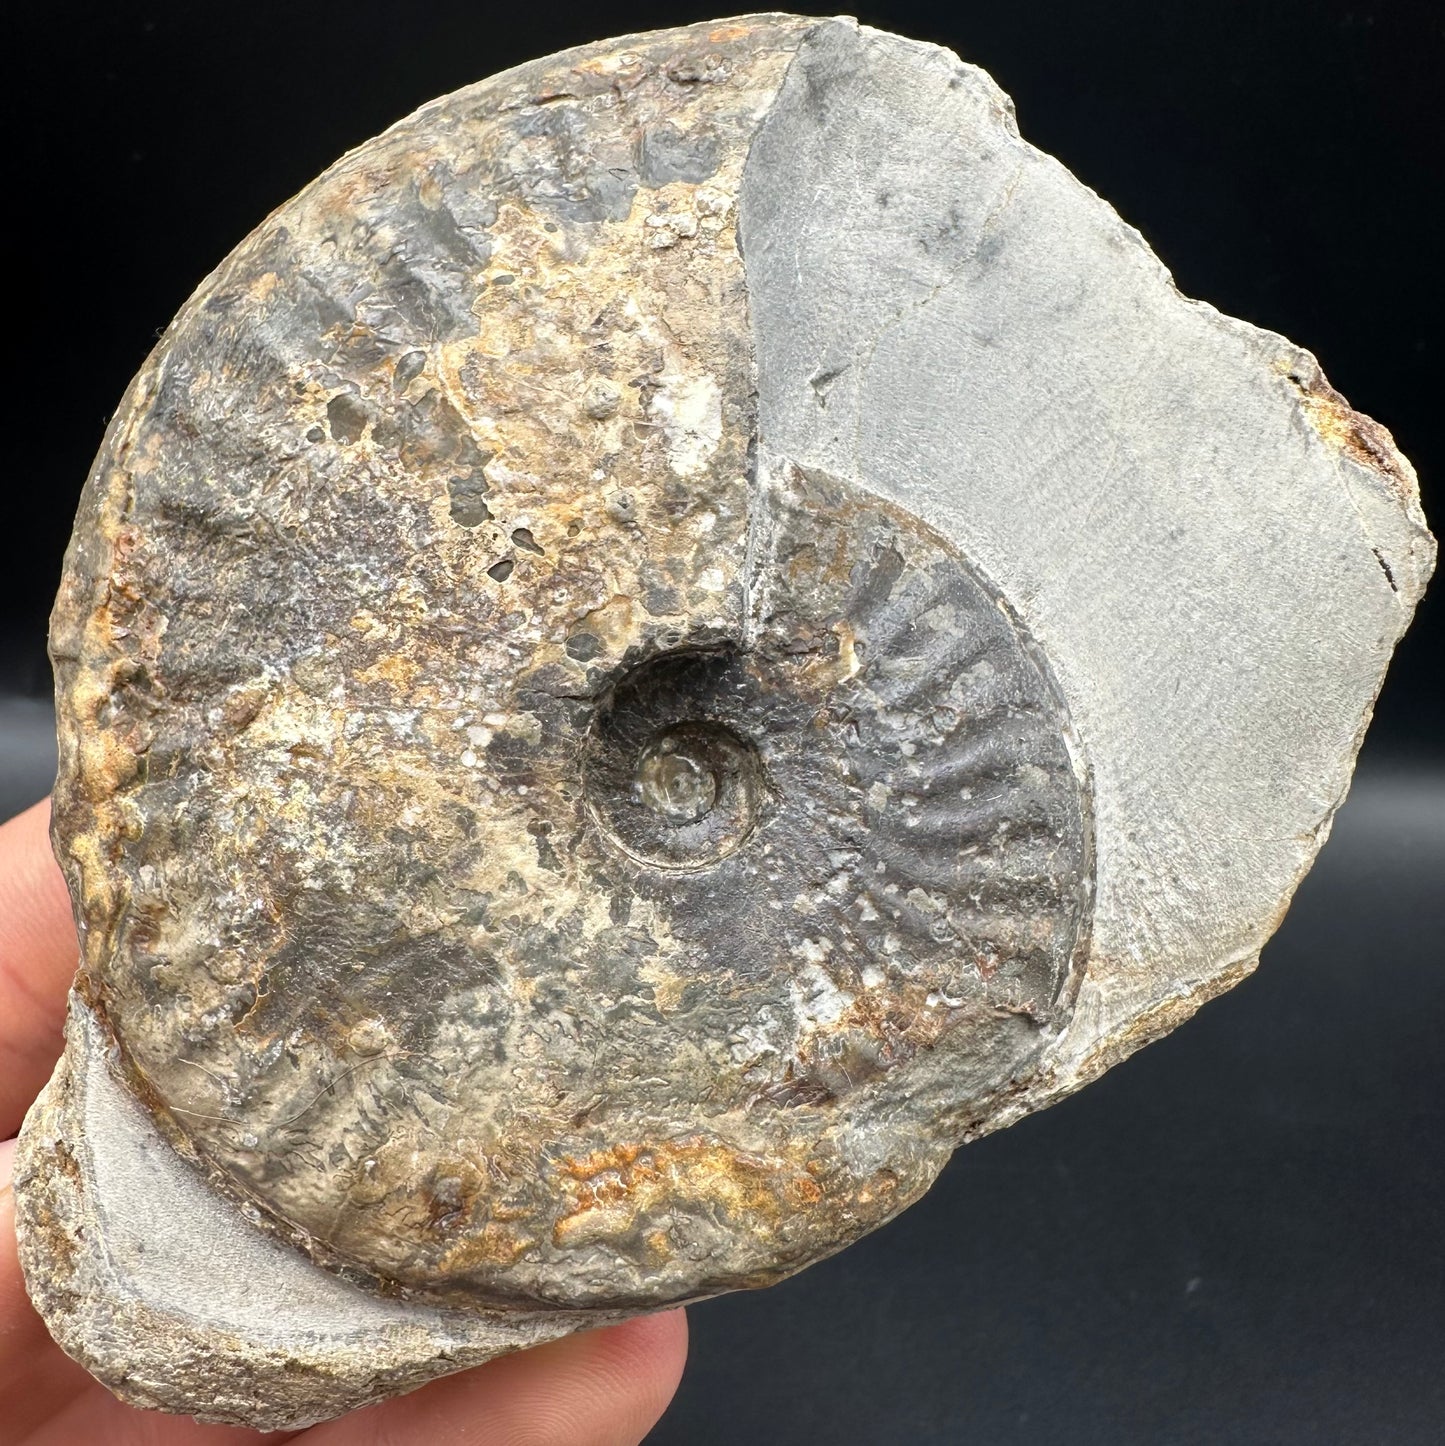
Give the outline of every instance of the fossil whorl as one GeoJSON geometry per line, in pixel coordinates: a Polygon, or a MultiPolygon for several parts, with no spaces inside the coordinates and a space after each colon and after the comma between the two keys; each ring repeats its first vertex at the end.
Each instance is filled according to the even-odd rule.
{"type": "Polygon", "coordinates": [[[944,51],[842,22],[763,16],[583,47],[442,98],[347,157],[257,229],[195,293],[130,389],[86,486],[52,624],[62,754],[53,826],[83,935],[67,1055],[20,1140],[17,1201],[27,1281],[55,1336],[126,1397],[252,1424],[291,1425],[624,1310],[777,1279],[882,1222],[923,1191],[955,1145],[1073,1091],[1249,971],[1328,829],[1385,666],[1434,562],[1408,464],[1292,344],[1182,298],[1136,232],[1020,134],[993,82],[944,51]],[[192,1221],[239,1266],[213,1310],[173,1286],[192,1273],[192,1221]],[[296,1321],[274,1321],[268,1289],[308,1295],[296,1321]]]}
{"type": "Polygon", "coordinates": [[[87,994],[118,1038],[132,1085],[217,1185],[325,1263],[448,1300],[570,1305],[654,1303],[777,1278],[884,1220],[924,1190],[965,1131],[1025,1073],[1070,1006],[1091,903],[1090,811],[1065,707],[1042,655],[999,593],[943,536],[865,488],[794,464],[760,439],[737,189],[758,117],[802,24],[732,30],[547,69],[441,100],[347,158],[240,246],[186,308],[131,391],[87,491],[53,628],[65,732],[56,832],[79,882],[87,994]]]}

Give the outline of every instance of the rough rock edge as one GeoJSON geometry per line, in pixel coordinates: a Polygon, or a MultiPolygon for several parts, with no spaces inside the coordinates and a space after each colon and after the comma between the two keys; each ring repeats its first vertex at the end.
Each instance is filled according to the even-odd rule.
{"type": "MultiPolygon", "coordinates": [[[[84,1118],[93,1076],[102,1070],[123,1091],[111,1068],[112,1049],[88,1007],[72,996],[65,1054],[22,1125],[14,1176],[19,1257],[29,1293],[58,1345],[123,1401],[138,1407],[193,1413],[198,1420],[270,1430],[299,1429],[420,1386],[433,1379],[583,1329],[615,1323],[639,1312],[551,1312],[507,1319],[395,1304],[397,1339],[360,1324],[352,1342],[287,1318],[284,1281],[278,1281],[274,1335],[240,1334],[198,1314],[191,1317],[148,1301],[126,1282],[105,1241],[107,1208],[97,1203],[93,1164],[84,1118]]],[[[154,1129],[147,1129],[166,1174],[204,1188],[154,1129]]],[[[289,1249],[254,1233],[254,1272],[274,1276],[277,1257],[289,1249]]],[[[348,1288],[297,1253],[287,1266],[348,1288]]]]}
{"type": "MultiPolygon", "coordinates": [[[[1218,329],[1234,332],[1254,344],[1271,343],[1277,355],[1274,382],[1288,397],[1303,425],[1337,458],[1340,488],[1360,516],[1361,530],[1394,596],[1401,622],[1385,653],[1387,661],[1401,640],[1434,572],[1439,550],[1422,508],[1417,472],[1385,425],[1357,410],[1329,381],[1315,354],[1282,334],[1219,310],[1212,302],[1187,295],[1141,231],[1118,213],[1117,208],[1050,153],[1041,150],[1019,132],[1014,101],[984,69],[963,60],[945,46],[937,48],[996,94],[1010,135],[1033,154],[1061,170],[1108,211],[1139,256],[1157,272],[1178,303],[1205,316],[1218,329]],[[1375,540],[1360,507],[1360,493],[1403,518],[1409,535],[1393,569],[1375,540]]],[[[1360,752],[1388,673],[1384,666],[1347,751],[1343,783],[1318,822],[1294,876],[1252,948],[1217,961],[1212,972],[1194,980],[1179,980],[1179,987],[1119,1028],[1105,1032],[1085,1052],[1067,1056],[1068,1028],[1062,1029],[1054,1058],[1045,1056],[1039,1073],[960,1142],[967,1143],[1004,1128],[1075,1093],[1142,1049],[1172,1033],[1206,1004],[1228,992],[1258,968],[1263,949],[1281,925],[1297,891],[1330,836],[1336,815],[1347,799],[1360,752]]],[[[863,32],[883,36],[889,33],[863,25],[863,32]]]]}
{"type": "Polygon", "coordinates": [[[1418,566],[1406,589],[1390,578],[1392,590],[1403,595],[1399,605],[1408,610],[1418,604],[1435,567],[1437,541],[1429,531],[1421,504],[1416,470],[1399,450],[1388,427],[1352,407],[1346,397],[1331,385],[1314,353],[1279,333],[1219,310],[1212,302],[1184,294],[1166,263],[1158,256],[1143,233],[1120,214],[1116,206],[1049,152],[1043,151],[1020,132],[1014,100],[984,68],[965,60],[947,46],[912,39],[841,15],[832,19],[853,28],[861,35],[911,47],[925,57],[937,56],[954,69],[965,72],[991,99],[1007,137],[1034,158],[1065,173],[1071,181],[1111,215],[1141,261],[1154,271],[1179,303],[1204,315],[1215,325],[1257,343],[1270,342],[1278,352],[1290,355],[1293,365],[1279,370],[1279,382],[1291,390],[1300,417],[1330,450],[1397,505],[1415,533],[1420,555],[1410,557],[1418,566]]]}

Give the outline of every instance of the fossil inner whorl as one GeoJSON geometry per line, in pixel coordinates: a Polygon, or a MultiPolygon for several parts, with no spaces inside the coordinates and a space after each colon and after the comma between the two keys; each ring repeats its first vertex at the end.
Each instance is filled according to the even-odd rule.
{"type": "MultiPolygon", "coordinates": [[[[744,842],[756,823],[766,784],[756,743],[722,723],[721,718],[738,714],[747,678],[734,649],[701,652],[683,651],[661,656],[633,670],[613,688],[596,716],[587,771],[587,792],[594,819],[609,839],[638,862],[680,869],[703,867],[731,854],[744,842]]],[[[766,726],[765,718],[754,716],[755,726],[766,726]]]]}

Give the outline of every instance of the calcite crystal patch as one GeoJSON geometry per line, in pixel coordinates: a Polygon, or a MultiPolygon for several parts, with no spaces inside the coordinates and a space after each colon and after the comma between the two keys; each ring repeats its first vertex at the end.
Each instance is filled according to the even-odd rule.
{"type": "Polygon", "coordinates": [[[64,1057],[23,1130],[17,1173],[22,1258],[32,1296],[60,1344],[126,1400],[269,1429],[314,1421],[512,1349],[635,1312],[779,1280],[885,1222],[925,1191],[956,1146],[1075,1090],[1248,973],[1329,829],[1388,660],[1434,565],[1409,463],[1329,386],[1307,351],[1181,296],[1138,235],[1056,162],[1026,144],[993,81],[945,51],[842,21],[767,15],[609,41],[529,64],[432,103],[342,160],[245,239],[183,308],[121,403],[84,492],[51,626],[61,744],[53,835],[83,944],[64,1057]]]}

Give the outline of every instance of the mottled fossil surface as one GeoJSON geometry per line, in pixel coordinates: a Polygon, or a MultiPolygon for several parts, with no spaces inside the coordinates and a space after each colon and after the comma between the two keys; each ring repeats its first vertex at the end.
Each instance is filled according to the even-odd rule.
{"type": "Polygon", "coordinates": [[[32,1294],[61,1344],[127,1399],[269,1427],[314,1419],[583,1324],[784,1277],[884,1222],[923,1192],[956,1146],[1077,1088],[1247,973],[1329,828],[1384,669],[1434,563],[1408,463],[1327,385],[1309,353],[1180,296],[1135,231],[1016,130],[1007,98],[950,53],[843,22],[766,15],[609,42],[533,63],[433,103],[341,161],[245,240],[183,309],[121,404],[84,493],[51,628],[62,745],[53,830],[83,936],[66,1056],[26,1126],[17,1170],[23,1257],[32,1294]]]}

